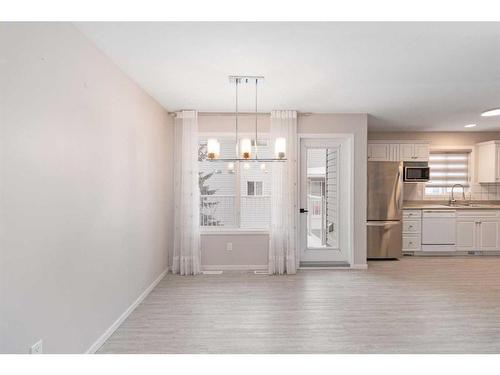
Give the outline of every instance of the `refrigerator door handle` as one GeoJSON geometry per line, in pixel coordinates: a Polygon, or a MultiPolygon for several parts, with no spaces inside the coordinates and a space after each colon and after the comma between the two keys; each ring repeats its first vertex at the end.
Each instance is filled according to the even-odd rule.
{"type": "Polygon", "coordinates": [[[398,171],[397,179],[399,183],[398,184],[397,190],[396,193],[396,206],[398,211],[402,210],[401,209],[401,199],[402,201],[401,187],[402,183],[401,178],[402,177],[401,172],[401,168],[399,168],[398,171]]]}
{"type": "Polygon", "coordinates": [[[367,222],[367,226],[382,226],[380,227],[389,226],[400,225],[401,222],[399,221],[378,221],[376,222],[367,222]]]}

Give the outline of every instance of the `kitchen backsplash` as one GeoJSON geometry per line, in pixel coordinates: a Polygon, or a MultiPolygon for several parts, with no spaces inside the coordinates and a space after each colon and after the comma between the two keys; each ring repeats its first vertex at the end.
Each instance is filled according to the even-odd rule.
{"type": "MultiPolygon", "coordinates": [[[[500,200],[500,185],[496,184],[471,184],[472,200],[500,200]]],[[[433,197],[424,196],[424,191],[425,183],[405,183],[403,189],[403,198],[407,201],[430,200],[448,200],[449,196],[433,197]]],[[[455,199],[462,200],[462,193],[461,188],[455,188],[455,199]]],[[[466,191],[466,198],[469,199],[468,189],[466,191]]]]}

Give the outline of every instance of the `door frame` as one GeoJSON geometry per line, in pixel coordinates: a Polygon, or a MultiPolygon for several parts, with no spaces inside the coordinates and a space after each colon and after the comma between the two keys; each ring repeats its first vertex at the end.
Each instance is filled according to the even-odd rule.
{"type": "Polygon", "coordinates": [[[347,232],[346,244],[347,260],[350,266],[354,265],[354,253],[353,249],[354,239],[354,138],[354,134],[350,133],[298,133],[297,137],[296,158],[297,191],[296,200],[296,218],[297,228],[296,237],[297,251],[296,255],[297,259],[297,264],[300,264],[302,251],[302,247],[301,234],[304,229],[301,222],[299,210],[300,206],[300,199],[302,191],[302,184],[300,180],[301,176],[301,139],[326,139],[330,140],[341,139],[345,142],[348,149],[346,156],[348,169],[347,173],[349,177],[349,187],[347,190],[348,207],[347,232]]]}

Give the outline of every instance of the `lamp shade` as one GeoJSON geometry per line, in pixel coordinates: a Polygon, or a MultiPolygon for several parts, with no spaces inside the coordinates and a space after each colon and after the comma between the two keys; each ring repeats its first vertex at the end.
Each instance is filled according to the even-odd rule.
{"type": "Polygon", "coordinates": [[[240,154],[241,158],[246,159],[250,159],[251,157],[251,140],[248,138],[242,138],[240,142],[240,154]]]}
{"type": "Polygon", "coordinates": [[[275,145],[275,157],[280,159],[284,159],[286,155],[286,139],[282,137],[278,137],[280,138],[276,138],[275,145]]]}
{"type": "Polygon", "coordinates": [[[210,159],[215,159],[219,157],[220,155],[220,144],[217,139],[212,138],[207,140],[207,157],[210,159]]]}

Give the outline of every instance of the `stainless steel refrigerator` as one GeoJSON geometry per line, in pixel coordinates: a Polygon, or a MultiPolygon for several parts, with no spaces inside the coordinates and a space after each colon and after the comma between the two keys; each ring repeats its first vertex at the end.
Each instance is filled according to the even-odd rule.
{"type": "Polygon", "coordinates": [[[381,161],[379,162],[368,162],[368,187],[367,232],[367,254],[369,259],[392,259],[401,257],[402,253],[402,210],[403,166],[402,162],[381,161]]]}

